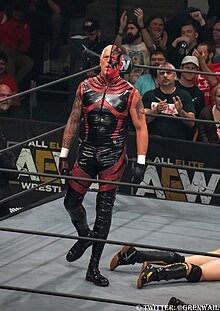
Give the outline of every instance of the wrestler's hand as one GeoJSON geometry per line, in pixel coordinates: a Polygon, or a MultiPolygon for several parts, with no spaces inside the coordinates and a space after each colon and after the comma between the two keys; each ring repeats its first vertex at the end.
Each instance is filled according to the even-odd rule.
{"type": "Polygon", "coordinates": [[[146,165],[144,164],[135,163],[134,169],[132,171],[132,175],[131,182],[134,183],[139,184],[143,181],[146,168],[146,165]]]}
{"type": "Polygon", "coordinates": [[[67,158],[64,158],[60,157],[59,164],[59,174],[62,175],[70,175],[70,170],[69,165],[67,161],[67,158]]]}

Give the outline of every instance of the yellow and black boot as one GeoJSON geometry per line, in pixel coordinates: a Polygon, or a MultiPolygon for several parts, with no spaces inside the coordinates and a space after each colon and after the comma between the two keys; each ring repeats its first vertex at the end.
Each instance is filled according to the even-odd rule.
{"type": "Polygon", "coordinates": [[[137,288],[141,288],[151,282],[156,281],[167,280],[165,281],[176,279],[186,278],[188,276],[189,272],[189,268],[188,264],[184,263],[178,263],[172,264],[157,268],[152,265],[147,266],[147,263],[144,263],[142,267],[142,268],[141,272],[137,281],[137,288]]]}
{"type": "Polygon", "coordinates": [[[151,250],[140,251],[131,246],[124,246],[112,259],[110,263],[110,269],[111,271],[115,270],[118,266],[123,265],[131,265],[131,264],[148,262],[148,264],[154,264],[165,265],[173,263],[185,262],[185,257],[177,253],[169,251],[151,250]]]}

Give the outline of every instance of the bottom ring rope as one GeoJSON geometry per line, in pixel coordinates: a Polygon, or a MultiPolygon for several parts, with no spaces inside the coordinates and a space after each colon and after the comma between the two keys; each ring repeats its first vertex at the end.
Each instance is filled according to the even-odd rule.
{"type": "Polygon", "coordinates": [[[7,290],[22,292],[37,294],[52,296],[67,298],[73,298],[77,299],[93,301],[100,302],[115,304],[122,305],[130,306],[134,306],[143,305],[143,303],[138,303],[126,301],[110,299],[105,298],[91,297],[80,295],[67,293],[59,292],[55,292],[43,290],[33,289],[23,287],[19,287],[7,285],[1,285],[0,283],[0,289],[7,290]]]}
{"type": "Polygon", "coordinates": [[[33,235],[52,237],[57,238],[61,238],[83,240],[87,240],[108,244],[118,245],[122,246],[127,245],[131,246],[136,247],[151,249],[157,250],[170,251],[182,253],[212,257],[220,258],[220,255],[211,253],[195,251],[183,249],[173,248],[171,248],[159,246],[135,243],[124,241],[106,240],[102,239],[85,237],[81,236],[73,236],[62,234],[54,233],[50,233],[38,231],[27,230],[11,228],[0,227],[0,231],[28,234],[33,235]]]}

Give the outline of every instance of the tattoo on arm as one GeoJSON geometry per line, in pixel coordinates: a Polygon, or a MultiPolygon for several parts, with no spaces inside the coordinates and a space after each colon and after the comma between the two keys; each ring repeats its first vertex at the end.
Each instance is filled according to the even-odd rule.
{"type": "Polygon", "coordinates": [[[72,111],[67,123],[64,133],[63,137],[63,141],[62,145],[63,147],[70,148],[72,142],[75,138],[77,134],[79,128],[79,124],[82,110],[82,100],[78,92],[77,91],[76,97],[74,101],[72,111]]]}
{"type": "Polygon", "coordinates": [[[144,114],[144,108],[141,98],[139,98],[137,103],[136,106],[136,110],[137,116],[139,120],[141,119],[143,114],[144,114]]]}

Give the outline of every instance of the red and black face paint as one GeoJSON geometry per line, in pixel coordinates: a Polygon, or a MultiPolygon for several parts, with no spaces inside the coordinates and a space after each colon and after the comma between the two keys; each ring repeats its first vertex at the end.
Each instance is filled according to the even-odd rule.
{"type": "Polygon", "coordinates": [[[115,45],[112,46],[111,56],[109,62],[112,68],[113,69],[117,69],[118,67],[118,71],[121,67],[121,64],[122,60],[121,62],[122,52],[120,48],[119,48],[115,45]]]}
{"type": "Polygon", "coordinates": [[[119,71],[123,64],[122,59],[122,51],[115,45],[109,45],[103,50],[100,61],[102,72],[102,73],[106,78],[107,79],[111,79],[117,76],[119,72],[119,71]]]}

